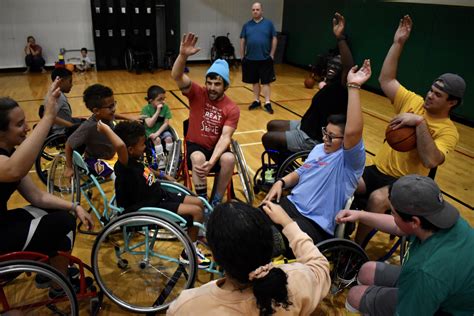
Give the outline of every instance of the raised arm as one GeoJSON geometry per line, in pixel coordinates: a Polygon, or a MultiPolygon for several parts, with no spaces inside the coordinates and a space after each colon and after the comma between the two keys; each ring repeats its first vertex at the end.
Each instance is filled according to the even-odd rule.
{"type": "Polygon", "coordinates": [[[397,92],[400,86],[400,84],[396,77],[397,77],[398,62],[404,46],[410,35],[412,29],[413,23],[409,15],[405,15],[400,21],[398,28],[395,33],[393,42],[385,58],[379,77],[379,82],[384,93],[391,101],[393,104],[397,92]]]}
{"type": "Polygon", "coordinates": [[[352,54],[346,40],[345,31],[345,18],[340,13],[336,12],[332,21],[333,25],[333,32],[337,41],[338,45],[339,52],[341,56],[341,64],[342,68],[341,77],[341,84],[345,86],[347,82],[347,75],[350,70],[354,65],[354,62],[352,54]]]}
{"type": "Polygon", "coordinates": [[[171,76],[177,84],[179,89],[184,93],[189,92],[191,87],[191,80],[184,72],[185,67],[188,57],[193,55],[199,52],[200,48],[196,47],[196,45],[198,38],[195,34],[191,33],[187,33],[189,34],[184,34],[183,38],[181,42],[179,55],[175,61],[171,72],[171,76]]]}
{"type": "Polygon", "coordinates": [[[350,71],[347,77],[348,98],[347,119],[344,134],[344,148],[348,149],[352,148],[359,143],[362,137],[363,127],[363,119],[360,101],[360,87],[371,77],[371,69],[370,60],[366,59],[362,67],[356,72],[358,66],[354,66],[350,71]]]}
{"type": "Polygon", "coordinates": [[[3,156],[5,155],[0,156],[0,182],[13,182],[21,179],[26,176],[34,163],[42,147],[44,141],[47,136],[57,114],[57,100],[60,94],[59,83],[60,79],[57,77],[50,87],[43,117],[31,133],[16,149],[16,150],[11,157],[3,156]]]}
{"type": "Polygon", "coordinates": [[[119,160],[121,164],[126,166],[128,163],[129,156],[128,155],[128,151],[126,146],[122,139],[111,129],[109,125],[105,124],[100,120],[99,120],[97,124],[97,131],[107,136],[116,151],[118,156],[118,160],[119,160]]]}

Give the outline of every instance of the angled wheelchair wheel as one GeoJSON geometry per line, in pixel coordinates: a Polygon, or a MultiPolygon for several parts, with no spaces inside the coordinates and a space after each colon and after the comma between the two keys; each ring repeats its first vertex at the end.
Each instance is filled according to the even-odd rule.
{"type": "Polygon", "coordinates": [[[330,268],[331,284],[330,293],[334,295],[342,291],[347,287],[348,287],[356,281],[357,274],[363,264],[369,260],[368,256],[362,248],[356,243],[346,239],[334,238],[319,242],[317,246],[320,251],[328,260],[330,264],[330,268]]]}
{"type": "Polygon", "coordinates": [[[0,263],[0,315],[9,314],[16,315],[15,312],[20,315],[78,315],[78,305],[75,293],[73,287],[60,272],[49,265],[44,263],[30,260],[13,260],[0,263]],[[44,288],[40,289],[35,286],[35,278],[39,276],[49,280],[58,286],[62,295],[55,298],[49,298],[49,288],[44,288]]]}
{"type": "Polygon", "coordinates": [[[124,309],[137,313],[154,313],[166,309],[172,301],[176,299],[182,291],[193,286],[197,271],[197,261],[193,259],[186,263],[181,262],[180,257],[183,253],[188,258],[196,258],[194,246],[180,226],[154,213],[135,212],[121,216],[106,225],[95,241],[92,251],[91,259],[94,275],[99,286],[107,297],[124,309]],[[170,240],[158,238],[158,232],[176,236],[170,240]]]}
{"type": "Polygon", "coordinates": [[[60,153],[64,152],[65,144],[67,139],[65,134],[52,134],[46,139],[37,158],[36,157],[35,166],[36,172],[41,181],[45,184],[47,183],[48,171],[50,170],[53,159],[60,153]]]}
{"type": "Polygon", "coordinates": [[[177,141],[174,141],[172,150],[168,155],[165,173],[174,178],[176,178],[178,174],[179,168],[182,158],[182,142],[179,138],[177,141]]]}
{"type": "Polygon", "coordinates": [[[236,157],[237,163],[237,169],[239,177],[242,187],[245,198],[248,204],[252,204],[255,198],[254,191],[252,185],[252,180],[248,172],[246,161],[243,153],[239,144],[236,140],[232,140],[231,144],[231,148],[236,157]]]}
{"type": "Polygon", "coordinates": [[[65,200],[67,200],[80,203],[81,196],[80,192],[78,172],[76,169],[72,178],[68,178],[63,175],[66,169],[66,158],[64,153],[59,154],[53,159],[50,170],[48,174],[47,182],[47,192],[57,196],[65,200]]]}
{"type": "Polygon", "coordinates": [[[130,48],[125,51],[124,61],[125,67],[127,71],[132,72],[134,67],[134,62],[135,64],[133,53],[131,49],[130,48]]]}
{"type": "Polygon", "coordinates": [[[289,174],[297,169],[303,165],[306,159],[311,151],[307,150],[308,151],[304,151],[298,152],[292,155],[285,160],[280,167],[277,172],[277,179],[285,176],[289,174]]]}

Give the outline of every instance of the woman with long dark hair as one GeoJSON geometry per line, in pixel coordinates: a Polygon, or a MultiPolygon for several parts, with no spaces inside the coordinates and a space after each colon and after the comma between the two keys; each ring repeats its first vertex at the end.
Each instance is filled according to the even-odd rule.
{"type": "Polygon", "coordinates": [[[168,315],[308,315],[315,310],[318,304],[327,294],[330,286],[329,264],[327,260],[319,251],[307,234],[302,231],[280,206],[271,202],[266,202],[261,210],[240,202],[232,202],[218,205],[210,215],[206,237],[215,260],[224,269],[226,277],[209,283],[198,288],[183,291],[179,297],[168,309],[168,315]],[[268,217],[276,224],[283,226],[283,233],[288,239],[298,262],[275,266],[271,263],[274,243],[271,223],[268,217]]]}

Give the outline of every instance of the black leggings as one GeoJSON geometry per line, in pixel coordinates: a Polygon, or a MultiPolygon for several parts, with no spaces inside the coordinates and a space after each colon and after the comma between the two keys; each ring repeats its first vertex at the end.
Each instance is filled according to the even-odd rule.
{"type": "Polygon", "coordinates": [[[73,246],[75,236],[76,222],[75,218],[66,211],[52,210],[43,210],[33,206],[27,206],[23,208],[7,211],[0,214],[0,254],[3,254],[16,251],[33,251],[45,254],[49,256],[55,256],[58,251],[70,251],[73,246]]]}

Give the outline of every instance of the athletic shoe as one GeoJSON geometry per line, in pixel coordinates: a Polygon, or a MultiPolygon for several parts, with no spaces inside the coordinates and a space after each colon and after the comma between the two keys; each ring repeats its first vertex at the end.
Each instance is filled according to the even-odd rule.
{"type": "Polygon", "coordinates": [[[273,114],[274,112],[274,110],[272,108],[271,103],[266,103],[264,106],[264,110],[270,114],[273,114]]]}
{"type": "MultiPolygon", "coordinates": [[[[41,289],[47,288],[50,287],[51,280],[48,277],[41,274],[37,274],[35,278],[35,284],[36,288],[41,289]]],[[[71,282],[75,279],[79,278],[80,274],[80,270],[74,266],[70,266],[72,267],[68,267],[68,275],[69,279],[71,282]]]]}
{"type": "MultiPolygon", "coordinates": [[[[201,269],[205,269],[209,267],[211,263],[211,261],[199,250],[200,249],[196,247],[197,258],[198,268],[201,269]]],[[[179,259],[181,263],[187,264],[188,265],[189,264],[189,260],[187,254],[183,248],[183,250],[179,259]]]]}
{"type": "Polygon", "coordinates": [[[254,101],[248,108],[249,110],[253,110],[261,107],[261,103],[258,101],[254,101]]]}
{"type": "MultiPolygon", "coordinates": [[[[52,287],[51,287],[48,293],[48,297],[51,299],[56,299],[65,296],[65,294],[62,288],[56,289],[52,287]]],[[[76,294],[80,292],[80,279],[73,279],[71,283],[74,291],[76,294]]],[[[85,277],[86,287],[86,289],[90,289],[93,284],[93,279],[90,277],[85,277]]]]}

